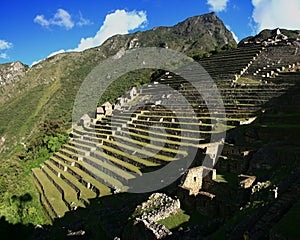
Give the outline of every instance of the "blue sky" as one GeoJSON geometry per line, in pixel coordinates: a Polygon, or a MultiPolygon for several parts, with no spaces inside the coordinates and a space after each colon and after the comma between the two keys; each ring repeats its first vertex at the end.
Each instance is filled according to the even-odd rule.
{"type": "Polygon", "coordinates": [[[11,0],[2,1],[0,11],[0,63],[19,61],[29,65],[58,52],[69,51],[80,51],[100,44],[109,37],[118,33],[123,34],[140,30],[144,31],[157,26],[172,26],[189,17],[214,11],[234,33],[240,41],[247,36],[257,34],[261,29],[278,27],[292,29],[300,29],[300,0],[294,0],[184,0],[98,0],[53,0],[49,1],[43,0],[11,0]]]}

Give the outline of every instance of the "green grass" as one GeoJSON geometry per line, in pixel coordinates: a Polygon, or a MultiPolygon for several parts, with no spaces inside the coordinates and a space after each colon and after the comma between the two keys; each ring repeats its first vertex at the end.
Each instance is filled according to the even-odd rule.
{"type": "MultiPolygon", "coordinates": [[[[194,146],[197,144],[189,143],[189,141],[195,141],[195,138],[191,138],[169,134],[165,134],[153,131],[149,131],[141,128],[140,129],[129,127],[128,130],[129,131],[122,131],[125,133],[132,136],[145,139],[150,141],[153,140],[160,142],[171,144],[186,146],[194,146]],[[149,135],[154,134],[159,136],[166,137],[178,138],[178,141],[175,141],[163,138],[161,140],[161,138],[149,136],[149,135]],[[130,132],[129,130],[139,130],[137,131],[142,132],[145,134],[137,134],[133,132],[130,132]]],[[[200,139],[198,140],[204,140],[204,138],[200,139]]]]}
{"type": "Polygon", "coordinates": [[[218,174],[216,176],[216,180],[219,182],[229,183],[228,182],[226,179],[224,175],[218,174]]]}
{"type": "MultiPolygon", "coordinates": [[[[135,178],[135,176],[120,168],[105,161],[99,160],[98,158],[90,157],[91,156],[87,157],[86,158],[99,165],[105,168],[122,177],[126,179],[127,180],[135,178]]],[[[99,152],[100,155],[103,152],[99,152]]]]}
{"type": "Polygon", "coordinates": [[[243,77],[242,77],[238,79],[237,82],[238,83],[243,84],[247,84],[256,85],[261,84],[261,82],[257,80],[252,79],[243,77]]]}
{"type": "Polygon", "coordinates": [[[135,140],[131,138],[126,137],[117,135],[118,136],[114,136],[114,138],[124,139],[122,140],[139,145],[143,147],[149,148],[160,151],[162,150],[163,151],[176,154],[182,154],[184,156],[188,155],[187,154],[187,152],[179,149],[167,148],[163,148],[160,146],[155,145],[148,143],[143,142],[135,140]]]}
{"type": "Polygon", "coordinates": [[[227,172],[220,172],[218,173],[217,173],[216,177],[216,181],[226,183],[228,183],[232,185],[236,185],[238,184],[238,180],[236,174],[231,173],[227,172]]]}
{"type": "MultiPolygon", "coordinates": [[[[110,188],[109,188],[105,185],[94,178],[85,172],[76,167],[71,167],[73,166],[68,165],[63,162],[59,160],[56,161],[58,161],[64,166],[66,166],[72,170],[77,174],[82,177],[85,181],[90,183],[96,187],[100,192],[100,196],[104,196],[112,194],[111,193],[110,188]]],[[[68,158],[69,157],[64,156],[67,162],[68,161],[71,165],[72,159],[68,158]]],[[[74,163],[74,160],[73,161],[74,163]]]]}
{"type": "Polygon", "coordinates": [[[61,194],[58,190],[42,171],[41,169],[35,168],[37,169],[33,169],[34,173],[41,183],[43,187],[44,191],[44,193],[49,201],[51,205],[54,209],[58,216],[62,217],[68,210],[67,206],[65,204],[61,198],[61,194]]]}
{"type": "MultiPolygon", "coordinates": [[[[153,155],[153,152],[149,151],[148,151],[144,149],[139,148],[130,146],[131,145],[124,144],[120,142],[115,141],[107,140],[104,139],[104,141],[111,144],[116,148],[120,148],[126,150],[124,149],[131,151],[135,151],[144,155],[151,157],[153,157],[166,162],[170,162],[176,160],[178,160],[173,157],[166,156],[162,154],[157,154],[153,155]]],[[[164,148],[160,149],[163,150],[164,150],[164,148]]]]}
{"type": "MultiPolygon", "coordinates": [[[[88,189],[83,185],[80,183],[79,182],[77,178],[76,178],[71,174],[67,171],[64,171],[59,168],[54,164],[50,161],[49,160],[45,162],[55,170],[55,171],[60,172],[61,172],[62,176],[63,176],[66,178],[79,189],[80,189],[81,193],[81,197],[86,200],[88,201],[89,198],[93,198],[97,196],[96,195],[92,190],[88,189]]],[[[61,164],[59,161],[57,161],[54,157],[52,158],[56,163],[61,164]]]]}
{"type": "Polygon", "coordinates": [[[188,222],[190,218],[190,216],[184,212],[184,211],[180,209],[178,213],[165,219],[158,221],[158,223],[163,225],[170,230],[173,229],[177,228],[184,223],[188,222]]]}
{"type": "Polygon", "coordinates": [[[107,150],[112,153],[114,153],[124,157],[132,160],[133,161],[141,164],[148,167],[156,166],[160,165],[151,161],[146,160],[133,155],[111,147],[104,145],[100,146],[105,150],[107,150]]]}
{"type": "Polygon", "coordinates": [[[118,180],[111,176],[92,166],[88,164],[84,163],[80,163],[80,165],[81,165],[96,176],[103,180],[105,183],[110,184],[121,189],[125,188],[124,187],[122,183],[118,180]]]}
{"type": "MultiPolygon", "coordinates": [[[[75,190],[66,182],[51,171],[47,166],[43,166],[44,171],[48,174],[59,187],[63,190],[65,200],[70,204],[73,202],[76,204],[73,206],[84,207],[84,205],[81,201],[77,200],[77,195],[75,190]]],[[[61,196],[57,196],[58,199],[61,196]]]]}
{"type": "Polygon", "coordinates": [[[48,212],[46,213],[51,219],[51,220],[55,218],[56,217],[52,210],[49,206],[45,198],[44,194],[42,194],[42,190],[40,186],[37,182],[33,177],[32,175],[32,181],[34,181],[35,185],[36,188],[39,193],[41,203],[43,204],[44,211],[48,212]]]}
{"type": "Polygon", "coordinates": [[[115,163],[117,165],[124,167],[130,171],[134,172],[140,175],[142,174],[142,173],[139,168],[134,165],[127,162],[121,160],[117,158],[107,154],[103,152],[95,151],[95,153],[96,153],[105,158],[106,158],[113,163],[115,163]]]}

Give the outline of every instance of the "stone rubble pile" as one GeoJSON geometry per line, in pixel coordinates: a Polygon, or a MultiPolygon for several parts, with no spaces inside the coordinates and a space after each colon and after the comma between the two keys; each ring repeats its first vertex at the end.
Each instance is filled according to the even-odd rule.
{"type": "Polygon", "coordinates": [[[165,194],[161,193],[154,193],[149,197],[148,201],[141,204],[141,205],[137,206],[136,211],[142,213],[139,217],[140,219],[144,219],[157,222],[158,221],[166,218],[177,213],[180,208],[180,203],[179,199],[175,200],[165,194]]]}
{"type": "Polygon", "coordinates": [[[156,239],[162,239],[172,234],[173,233],[163,225],[157,223],[158,221],[166,218],[177,213],[180,208],[180,203],[179,199],[175,200],[163,193],[153,193],[147,201],[136,207],[135,211],[138,215],[135,220],[135,224],[143,224],[144,227],[152,232],[156,239]]]}

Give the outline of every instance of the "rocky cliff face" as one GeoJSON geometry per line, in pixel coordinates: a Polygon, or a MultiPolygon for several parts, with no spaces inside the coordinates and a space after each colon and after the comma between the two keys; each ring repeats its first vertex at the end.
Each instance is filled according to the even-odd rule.
{"type": "Polygon", "coordinates": [[[26,65],[25,65],[20,62],[11,62],[13,63],[9,63],[0,65],[0,92],[2,92],[7,88],[21,80],[22,77],[24,77],[27,67],[26,65]]]}

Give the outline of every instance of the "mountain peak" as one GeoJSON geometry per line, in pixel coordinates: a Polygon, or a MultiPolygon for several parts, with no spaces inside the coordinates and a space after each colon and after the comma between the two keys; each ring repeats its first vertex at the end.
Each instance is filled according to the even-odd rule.
{"type": "Polygon", "coordinates": [[[104,50],[105,53],[112,53],[116,54],[120,49],[129,49],[143,47],[164,47],[183,52],[189,55],[197,54],[201,54],[215,50],[216,47],[221,47],[227,44],[236,45],[236,43],[231,32],[227,29],[222,20],[218,18],[214,12],[212,12],[207,14],[191,17],[171,27],[160,26],[144,32],[137,32],[132,34],[122,35],[116,35],[108,39],[103,45],[98,47],[104,50]]]}

